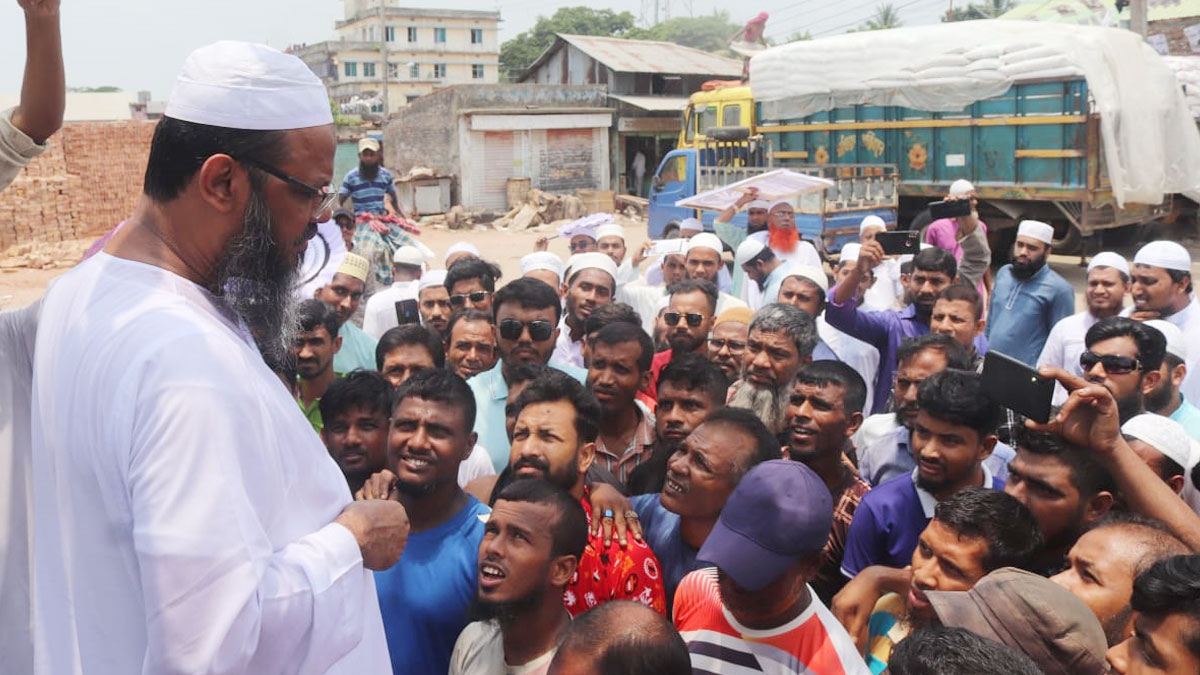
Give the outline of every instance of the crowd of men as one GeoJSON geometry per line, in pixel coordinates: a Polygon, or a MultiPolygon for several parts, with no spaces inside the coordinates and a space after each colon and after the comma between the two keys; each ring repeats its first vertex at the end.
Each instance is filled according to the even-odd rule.
{"type": "Polygon", "coordinates": [[[301,61],[268,48],[226,41],[189,56],[152,142],[142,203],[96,254],[57,281],[34,311],[13,315],[29,364],[32,566],[30,662],[35,672],[673,673],[1200,673],[1199,415],[1192,403],[1200,341],[1188,250],[1168,240],[1147,243],[1130,262],[1110,251],[1091,257],[1085,310],[1075,315],[1073,290],[1048,264],[1054,230],[1034,220],[1019,224],[1011,263],[990,274],[991,252],[970,184],[956,182],[946,199],[971,201],[971,213],[929,229],[930,244],[909,259],[889,258],[875,237],[888,226],[876,216],[863,219],[859,240],[830,268],[797,231],[792,203],[746,197],[717,217],[712,234],[689,222],[674,250],[653,258],[627,247],[624,228],[602,213],[563,226],[572,254],[566,261],[537,244],[513,280],[467,240],[441,257],[373,221],[371,215],[403,217],[376,143],[360,145],[360,167],[332,190],[334,137],[324,88],[301,61]],[[979,372],[990,348],[1036,366],[1062,386],[1051,421],[1039,424],[993,402],[979,372]],[[326,220],[341,228],[346,251],[322,283],[296,298],[295,263],[326,220]]]}

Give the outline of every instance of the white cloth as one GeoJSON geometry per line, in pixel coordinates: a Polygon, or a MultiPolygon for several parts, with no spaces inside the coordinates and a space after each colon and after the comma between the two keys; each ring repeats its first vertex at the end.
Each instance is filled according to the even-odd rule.
{"type": "Polygon", "coordinates": [[[862,309],[869,311],[896,309],[900,308],[904,295],[904,291],[900,277],[900,259],[892,257],[884,260],[874,268],[875,282],[865,295],[863,299],[862,309]]]}
{"type": "Polygon", "coordinates": [[[38,673],[240,672],[251,673],[387,673],[390,665],[372,573],[364,568],[354,535],[333,521],[351,500],[343,475],[291,396],[263,361],[243,323],[206,290],[164,270],[100,253],[58,279],[44,298],[35,347],[32,409],[35,552],[35,668],[38,673]]]}
{"type": "Polygon", "coordinates": [[[23,132],[15,127],[11,122],[11,117],[14,110],[11,108],[0,112],[0,193],[4,190],[30,161],[48,148],[48,143],[39,145],[23,132]]]}
{"type": "Polygon", "coordinates": [[[496,471],[492,460],[486,448],[476,443],[466,459],[460,465],[457,480],[459,486],[464,488],[469,483],[477,478],[494,475],[496,471]]]}
{"type": "MultiPolygon", "coordinates": [[[[1059,321],[1051,330],[1036,365],[1040,367],[1046,365],[1059,367],[1078,377],[1084,376],[1078,360],[1086,349],[1085,340],[1086,332],[1099,320],[1089,311],[1085,310],[1059,321]]],[[[1062,385],[1056,382],[1052,403],[1057,406],[1061,405],[1068,399],[1068,393],[1062,385]]]]}
{"type": "Polygon", "coordinates": [[[542,675],[546,672],[557,650],[557,647],[527,663],[516,666],[506,665],[503,648],[503,634],[496,620],[474,622],[467,625],[460,634],[455,644],[451,659],[449,675],[542,675]]]}
{"type": "Polygon", "coordinates": [[[638,280],[640,276],[638,268],[634,267],[630,258],[628,256],[617,269],[616,284],[618,288],[638,280]]]}
{"type": "MultiPolygon", "coordinates": [[[[1187,373],[1180,387],[1180,391],[1188,401],[1200,401],[1200,306],[1194,298],[1186,308],[1164,319],[1179,328],[1186,340],[1188,357],[1186,361],[1187,373]]],[[[1134,307],[1127,307],[1120,315],[1127,316],[1133,312],[1134,307]]]]}
{"type": "Polygon", "coordinates": [[[402,300],[418,298],[419,280],[401,281],[394,282],[392,286],[377,293],[368,299],[364,310],[363,331],[378,341],[384,332],[399,325],[399,321],[396,314],[395,303],[402,300]]]}
{"type": "MultiPolygon", "coordinates": [[[[860,464],[865,449],[875,446],[893,435],[899,424],[895,413],[882,413],[867,416],[858,430],[850,440],[858,452],[860,464]]],[[[870,399],[868,399],[868,407],[870,404],[870,399]]]]}
{"type": "Polygon", "coordinates": [[[0,313],[0,393],[0,494],[5,496],[0,502],[0,624],[0,652],[3,656],[3,671],[14,673],[33,673],[33,646],[30,586],[31,578],[31,532],[29,528],[32,496],[31,473],[31,438],[30,417],[33,355],[40,302],[25,308],[0,313]]]}
{"type": "Polygon", "coordinates": [[[313,298],[316,290],[330,283],[345,256],[346,250],[340,227],[332,220],[318,224],[317,235],[309,242],[302,259],[298,274],[300,281],[297,287],[296,297],[301,300],[313,298]]]}
{"type": "Polygon", "coordinates": [[[565,314],[560,320],[558,327],[559,333],[550,359],[582,368],[585,368],[582,353],[582,340],[571,340],[570,335],[570,329],[566,322],[565,314]]]}
{"type": "MultiPolygon", "coordinates": [[[[653,336],[654,325],[660,303],[667,297],[666,289],[661,285],[649,285],[642,283],[632,283],[619,287],[615,297],[616,301],[630,305],[637,313],[647,334],[653,336]]],[[[563,338],[560,332],[560,342],[563,338]]]]}
{"type": "Polygon", "coordinates": [[[839,360],[853,368],[863,379],[866,385],[866,396],[863,413],[868,413],[874,398],[874,384],[878,371],[880,356],[877,348],[829,325],[823,315],[816,319],[818,335],[837,356],[839,360]]]}

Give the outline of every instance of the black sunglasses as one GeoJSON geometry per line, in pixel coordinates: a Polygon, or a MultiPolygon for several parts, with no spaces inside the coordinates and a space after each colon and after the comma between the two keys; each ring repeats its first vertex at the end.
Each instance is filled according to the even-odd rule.
{"type": "Polygon", "coordinates": [[[1098,362],[1103,365],[1106,373],[1113,375],[1122,375],[1143,369],[1139,359],[1132,357],[1120,355],[1102,355],[1087,351],[1080,355],[1080,365],[1084,372],[1090,371],[1098,362]]]}
{"type": "Polygon", "coordinates": [[[666,312],[663,316],[665,322],[670,326],[676,326],[682,318],[686,318],[687,325],[693,328],[698,327],[704,320],[704,316],[697,313],[688,313],[684,315],[676,312],[666,312]]]}
{"type": "Polygon", "coordinates": [[[449,297],[449,302],[452,307],[462,307],[468,299],[473,303],[482,303],[488,296],[490,292],[484,291],[477,291],[464,294],[453,295],[449,297]]]}
{"type": "Polygon", "coordinates": [[[500,337],[507,340],[518,340],[528,326],[531,340],[535,342],[545,341],[552,335],[554,328],[553,324],[546,320],[535,320],[527,323],[511,318],[500,321],[499,326],[500,337]]]}

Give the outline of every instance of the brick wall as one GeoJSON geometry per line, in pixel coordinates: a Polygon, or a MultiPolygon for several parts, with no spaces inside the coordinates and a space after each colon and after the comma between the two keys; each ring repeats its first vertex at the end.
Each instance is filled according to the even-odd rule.
{"type": "Polygon", "coordinates": [[[50,149],[32,162],[0,196],[0,252],[16,244],[35,242],[56,242],[100,235],[130,214],[141,191],[145,165],[155,123],[142,121],[68,123],[53,137],[50,149]]]}
{"type": "Polygon", "coordinates": [[[1167,35],[1168,55],[1191,56],[1196,55],[1191,49],[1183,29],[1194,24],[1200,23],[1200,17],[1193,16],[1175,19],[1149,22],[1146,35],[1161,34],[1167,35]]]}

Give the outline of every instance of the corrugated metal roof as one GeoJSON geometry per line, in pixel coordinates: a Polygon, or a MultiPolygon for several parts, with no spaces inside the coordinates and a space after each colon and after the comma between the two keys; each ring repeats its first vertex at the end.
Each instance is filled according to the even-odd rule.
{"type": "Polygon", "coordinates": [[[710,75],[716,77],[741,77],[744,66],[741,61],[668,42],[626,39],[607,37],[558,34],[558,40],[535,60],[523,75],[522,80],[547,60],[552,53],[564,42],[571,44],[589,56],[615,72],[694,75],[710,75]]]}
{"type": "Polygon", "coordinates": [[[644,110],[654,112],[669,111],[676,112],[684,110],[688,103],[688,97],[622,95],[610,94],[609,97],[644,110]]]}

